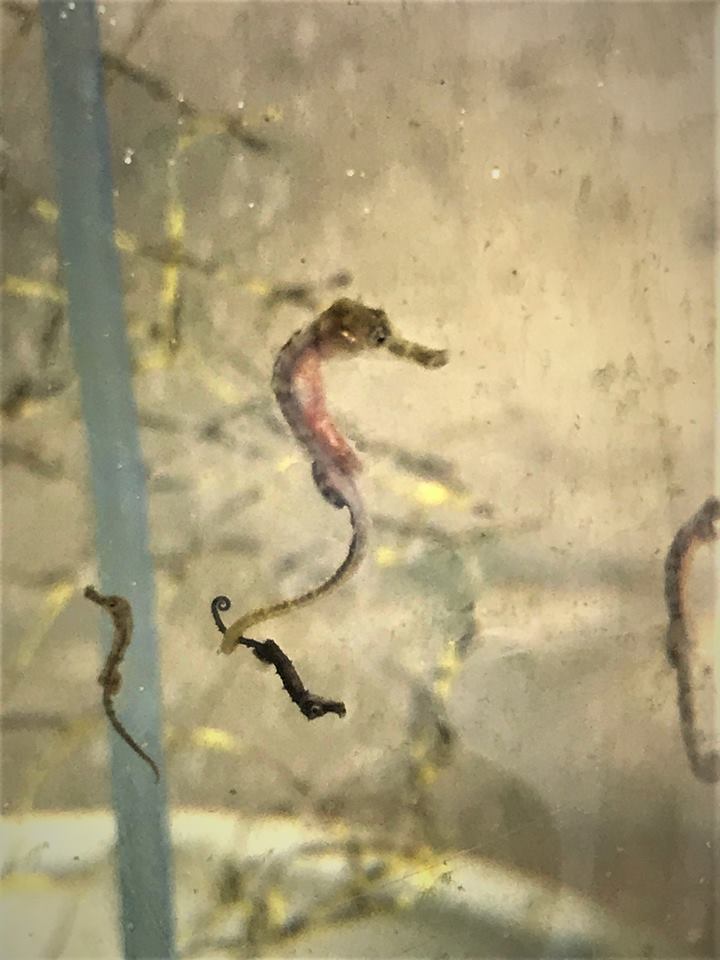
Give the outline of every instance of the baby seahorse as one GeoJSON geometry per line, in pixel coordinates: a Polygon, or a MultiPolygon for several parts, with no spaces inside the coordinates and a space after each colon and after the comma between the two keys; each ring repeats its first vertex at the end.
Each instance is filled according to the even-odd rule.
{"type": "Polygon", "coordinates": [[[154,773],[157,782],[161,778],[158,766],[129,733],[116,714],[113,699],[120,689],[122,681],[120,666],[124,658],[132,638],[133,628],[133,618],[131,605],[125,598],[113,595],[102,595],[92,586],[86,586],[84,596],[107,610],[113,622],[114,630],[112,645],[104,666],[98,678],[98,682],[103,690],[102,700],[104,710],[113,728],[132,750],[148,764],[154,773]]]}
{"type": "Polygon", "coordinates": [[[306,327],[294,334],[279,352],[274,365],[272,383],[277,402],[295,438],[311,458],[313,479],[322,496],[335,508],[348,508],[352,529],[352,539],[345,558],[335,572],[321,584],[295,598],[287,599],[246,614],[224,629],[218,612],[229,610],[230,602],[225,596],[215,597],[211,607],[216,624],[224,633],[221,650],[230,654],[241,641],[249,628],[313,601],[348,579],[362,561],[367,545],[369,520],[354,476],[362,468],[358,456],[336,427],[327,411],[322,373],[322,362],[331,358],[355,355],[364,350],[384,347],[397,356],[407,358],[425,367],[441,367],[447,363],[447,351],[429,349],[403,339],[394,333],[384,310],[371,308],[344,297],[335,302],[306,327]]]}

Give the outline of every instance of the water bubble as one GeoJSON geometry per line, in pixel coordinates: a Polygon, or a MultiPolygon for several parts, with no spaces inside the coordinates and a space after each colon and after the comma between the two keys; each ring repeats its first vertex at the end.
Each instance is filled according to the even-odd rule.
{"type": "Polygon", "coordinates": [[[132,164],[134,157],[136,151],[132,148],[128,147],[125,151],[123,161],[126,165],[132,164]]]}
{"type": "Polygon", "coordinates": [[[501,171],[498,166],[494,166],[491,171],[491,175],[492,179],[497,180],[501,177],[501,171]]]}
{"type": "Polygon", "coordinates": [[[61,9],[59,13],[59,18],[63,20],[67,19],[67,12],[65,9],[61,9]]]}
{"type": "Polygon", "coordinates": [[[251,201],[249,202],[248,203],[248,207],[249,209],[253,209],[255,206],[255,202],[251,201]]]}
{"type": "Polygon", "coordinates": [[[237,103],[237,109],[240,110],[244,109],[245,105],[245,101],[240,99],[237,103]]]}
{"type": "Polygon", "coordinates": [[[72,11],[75,10],[76,5],[75,0],[69,0],[68,4],[67,5],[68,9],[72,11]]]}
{"type": "Polygon", "coordinates": [[[355,170],[351,168],[350,168],[345,171],[346,172],[346,176],[351,177],[355,176],[355,170]]]}

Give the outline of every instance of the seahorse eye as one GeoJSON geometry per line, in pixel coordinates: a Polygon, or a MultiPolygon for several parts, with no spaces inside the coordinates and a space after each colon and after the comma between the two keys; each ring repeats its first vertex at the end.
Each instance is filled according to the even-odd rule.
{"type": "Polygon", "coordinates": [[[390,330],[386,312],[381,308],[374,308],[369,311],[376,320],[376,325],[369,331],[369,341],[376,345],[381,345],[390,337],[390,330]]]}

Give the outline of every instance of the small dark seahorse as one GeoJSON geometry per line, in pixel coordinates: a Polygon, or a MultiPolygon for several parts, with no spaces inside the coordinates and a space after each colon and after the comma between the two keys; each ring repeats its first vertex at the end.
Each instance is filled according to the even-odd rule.
{"type": "Polygon", "coordinates": [[[97,592],[93,586],[87,586],[84,592],[85,597],[107,610],[113,622],[114,634],[110,652],[97,681],[102,687],[102,699],[104,710],[113,728],[135,753],[145,761],[153,771],[157,782],[161,778],[157,764],[140,746],[128,732],[116,714],[113,699],[121,687],[122,680],[120,667],[132,638],[133,620],[131,604],[124,598],[114,595],[103,595],[97,592]]]}

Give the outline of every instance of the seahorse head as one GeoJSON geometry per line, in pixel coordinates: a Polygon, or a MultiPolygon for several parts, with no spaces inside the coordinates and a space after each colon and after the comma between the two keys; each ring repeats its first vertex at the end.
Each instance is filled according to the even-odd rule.
{"type": "Polygon", "coordinates": [[[326,356],[339,353],[355,354],[367,349],[380,347],[393,335],[385,311],[378,308],[371,308],[348,298],[343,298],[336,301],[318,317],[314,324],[316,328],[316,341],[322,354],[326,356]]]}
{"type": "Polygon", "coordinates": [[[320,355],[324,358],[341,354],[355,354],[368,349],[385,348],[395,355],[409,359],[424,366],[435,367],[444,365],[447,361],[446,351],[430,349],[404,339],[394,332],[384,310],[380,308],[372,308],[348,298],[340,298],[321,314],[314,323],[315,331],[315,342],[320,355]]]}

